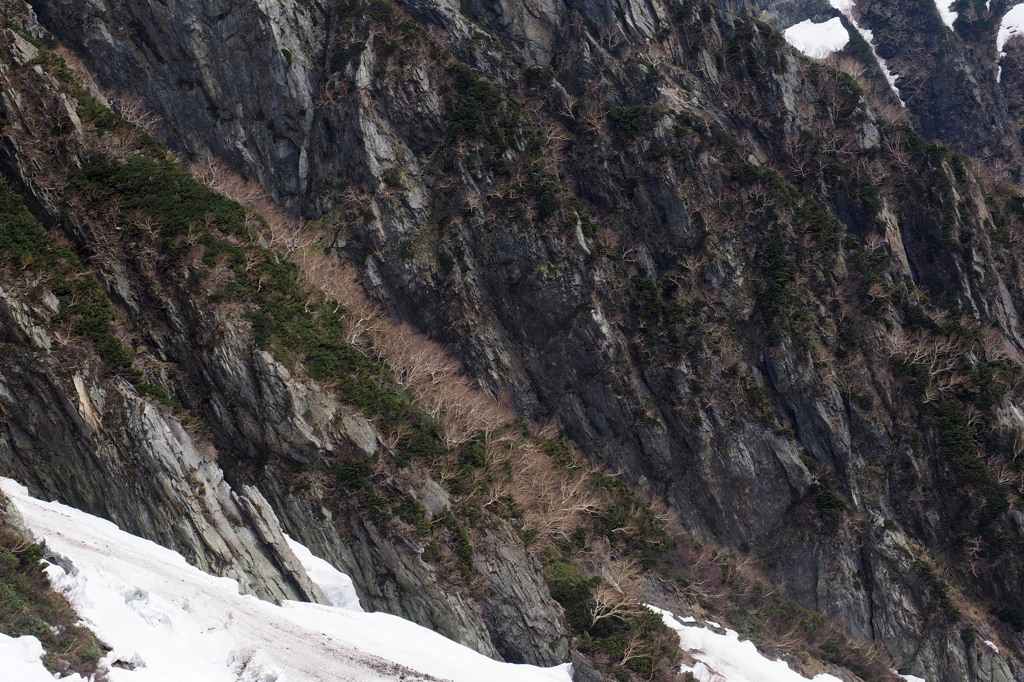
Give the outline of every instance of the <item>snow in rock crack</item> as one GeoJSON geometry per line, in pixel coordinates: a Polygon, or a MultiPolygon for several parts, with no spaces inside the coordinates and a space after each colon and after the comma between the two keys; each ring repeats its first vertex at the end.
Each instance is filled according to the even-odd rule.
{"type": "Polygon", "coordinates": [[[904,109],[906,105],[902,99],[900,91],[896,84],[899,75],[894,73],[889,69],[885,59],[881,58],[878,54],[873,41],[873,34],[871,30],[863,28],[858,24],[853,15],[854,4],[853,0],[829,0],[831,6],[843,14],[868,44],[872,54],[896,98],[904,109]]]}
{"type": "MultiPolygon", "coordinates": [[[[997,60],[1001,60],[1005,55],[1004,48],[1006,44],[1012,37],[1024,33],[1024,3],[1013,6],[1001,19],[999,30],[997,31],[996,50],[998,54],[997,60]]],[[[1001,73],[1002,69],[1001,65],[997,65],[997,74],[996,78],[997,82],[1001,82],[1001,73]]]]}

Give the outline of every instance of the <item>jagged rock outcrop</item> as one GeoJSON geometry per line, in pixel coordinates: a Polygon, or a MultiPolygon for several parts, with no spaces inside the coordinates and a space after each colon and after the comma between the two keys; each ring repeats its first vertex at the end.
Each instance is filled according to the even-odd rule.
{"type": "MultiPolygon", "coordinates": [[[[1014,67],[1011,59],[1004,59],[996,50],[1000,20],[1016,3],[997,1],[982,3],[962,3],[953,9],[958,13],[952,27],[946,25],[933,2],[856,2],[853,11],[860,27],[869,31],[877,56],[885,60],[888,70],[895,75],[899,96],[913,119],[918,132],[930,140],[940,140],[957,150],[985,160],[1010,177],[1019,179],[1021,150],[1020,117],[1012,103],[1018,97],[1011,81],[1000,78],[1000,74],[1014,67]]],[[[756,16],[781,31],[804,20],[823,21],[840,13],[823,2],[766,2],[758,0],[725,3],[730,9],[756,16]]],[[[877,71],[873,58],[853,48],[849,51],[864,60],[869,71],[877,71]]],[[[884,82],[876,77],[881,88],[884,82]]]]}
{"type": "Polygon", "coordinates": [[[307,501],[282,491],[274,478],[269,478],[265,485],[277,502],[286,526],[302,542],[350,576],[364,608],[389,612],[429,627],[492,657],[500,656],[487,634],[485,622],[457,595],[449,595],[439,588],[433,570],[417,558],[422,548],[384,538],[376,527],[358,517],[334,520],[328,511],[314,506],[307,501]],[[339,527],[345,534],[345,539],[339,536],[339,527]]]}
{"type": "Polygon", "coordinates": [[[131,387],[117,381],[103,381],[96,359],[64,354],[23,304],[4,290],[0,330],[7,360],[0,376],[0,405],[5,417],[0,433],[0,462],[6,475],[18,478],[40,495],[61,499],[79,508],[115,521],[123,528],[176,549],[201,568],[236,578],[243,589],[265,598],[325,601],[319,589],[310,581],[287,546],[272,510],[256,489],[236,491],[227,484],[214,458],[199,452],[186,429],[175,418],[140,398],[131,387]]]}
{"type": "Polygon", "coordinates": [[[563,663],[568,654],[568,642],[536,563],[509,537],[494,538],[491,542],[477,544],[475,561],[481,564],[478,570],[487,586],[480,598],[480,613],[469,606],[463,598],[440,588],[435,569],[417,558],[423,548],[401,538],[384,537],[372,522],[355,517],[337,518],[299,496],[285,492],[274,477],[268,475],[262,486],[273,499],[288,532],[352,577],[364,608],[396,614],[432,628],[483,653],[512,662],[549,666],[563,663]]]}

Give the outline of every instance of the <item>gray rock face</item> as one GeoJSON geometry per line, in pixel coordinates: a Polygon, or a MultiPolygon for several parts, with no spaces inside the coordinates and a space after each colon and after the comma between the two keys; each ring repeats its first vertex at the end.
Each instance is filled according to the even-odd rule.
{"type": "Polygon", "coordinates": [[[560,607],[546,599],[548,589],[536,560],[527,553],[508,528],[499,531],[489,532],[482,541],[478,542],[474,568],[487,582],[490,589],[481,599],[484,619],[491,625],[490,634],[495,647],[505,660],[516,663],[527,663],[544,666],[558,665],[568,659],[569,643],[560,620],[560,607]],[[531,652],[528,658],[522,652],[531,652]]]}
{"type": "Polygon", "coordinates": [[[315,3],[269,0],[240,3],[229,0],[198,4],[184,0],[173,2],[111,3],[105,2],[36,4],[44,23],[59,25],[69,20],[80,26],[72,44],[110,66],[109,74],[121,74],[107,83],[115,92],[142,95],[148,100],[192,112],[185,117],[164,118],[169,142],[197,153],[211,153],[227,158],[269,186],[280,186],[282,196],[291,197],[306,190],[309,165],[308,142],[314,115],[317,67],[325,57],[318,47],[324,28],[314,25],[314,15],[321,11],[315,3]],[[138,45],[130,36],[146,36],[138,45]],[[239,78],[238,65],[243,64],[245,75],[239,78]]]}
{"type": "MultiPolygon", "coordinates": [[[[28,307],[0,307],[0,318],[23,322],[3,326],[5,344],[25,355],[20,363],[14,355],[0,376],[0,405],[12,418],[0,428],[0,468],[40,493],[113,520],[124,528],[178,550],[200,568],[238,579],[243,588],[265,598],[325,601],[319,589],[309,581],[284,541],[280,527],[351,576],[365,607],[406,617],[490,656],[542,665],[560,664],[568,653],[565,633],[539,569],[511,536],[492,540],[481,555],[493,596],[483,600],[483,617],[459,595],[444,591],[433,568],[418,558],[423,548],[394,535],[385,537],[371,522],[356,516],[334,522],[320,505],[283,492],[273,475],[259,482],[268,498],[252,485],[229,486],[213,453],[200,454],[183,426],[119,382],[111,391],[89,372],[74,375],[73,388],[61,384],[59,366],[42,373],[27,340],[34,337],[46,341],[40,322],[31,320],[28,307]]],[[[377,449],[377,431],[362,417],[349,411],[318,385],[297,380],[267,353],[241,348],[247,337],[237,330],[208,354],[188,354],[208,383],[209,424],[234,446],[219,457],[229,467],[234,457],[246,462],[260,453],[286,463],[307,464],[342,452],[364,457],[377,449]]],[[[190,340],[170,336],[163,354],[190,347],[190,340]]]]}
{"type": "MultiPolygon", "coordinates": [[[[436,61],[423,48],[409,64],[396,59],[392,25],[339,39],[315,7],[233,0],[209,17],[182,3],[75,3],[68,0],[36,0],[41,18],[114,88],[139,93],[162,115],[173,142],[189,153],[218,152],[294,208],[336,228],[335,251],[364,265],[366,287],[396,318],[414,323],[453,350],[491,391],[507,393],[524,418],[556,421],[570,438],[639,488],[671,502],[691,531],[739,548],[767,547],[772,575],[798,601],[840,619],[848,632],[881,642],[908,670],[938,679],[980,680],[1017,671],[1023,645],[1006,631],[1004,664],[928,611],[933,598],[896,540],[863,519],[895,518],[922,550],[960,557],[948,529],[970,511],[971,497],[953,484],[932,434],[926,445],[907,437],[913,407],[882,348],[886,321],[902,319],[919,291],[999,330],[1019,350],[1016,281],[969,240],[986,229],[986,201],[968,172],[934,150],[905,150],[907,161],[885,151],[902,139],[854,98],[851,104],[829,100],[846,92],[827,69],[812,69],[751,21],[691,3],[605,2],[500,4],[412,1],[399,4],[438,36],[436,61]],[[762,307],[771,277],[769,231],[777,229],[802,265],[828,256],[805,227],[767,219],[750,195],[776,178],[736,182],[735,177],[772,170],[799,195],[814,198],[858,248],[841,246],[821,279],[842,286],[784,303],[806,315],[772,337],[762,307]],[[550,158],[520,162],[515,141],[485,163],[481,149],[453,135],[452,65],[456,59],[526,98],[567,142],[549,145],[550,158]],[[578,214],[564,225],[538,217],[548,175],[603,229],[588,235],[578,214]],[[522,87],[515,65],[478,27],[496,34],[525,64],[552,65],[556,82],[522,87]],[[862,244],[899,262],[901,271],[864,282],[871,258],[862,244]],[[843,521],[838,531],[808,522],[821,516],[814,505],[829,505],[843,521]],[[872,298],[882,312],[851,317],[856,296],[872,298]],[[863,172],[837,184],[845,162],[864,156],[863,172]],[[854,146],[842,147],[843,115],[856,127],[854,146]],[[502,200],[515,179],[528,190],[502,200]]],[[[329,400],[253,351],[241,336],[193,359],[188,333],[203,317],[185,309],[159,348],[186,365],[196,393],[214,385],[206,415],[235,462],[273,453],[300,464],[326,453],[372,451],[374,436],[346,422],[329,400]],[[322,435],[298,418],[308,408],[323,423],[341,422],[334,435],[322,435]]],[[[414,617],[489,653],[545,661],[537,647],[561,651],[558,628],[518,622],[508,607],[517,596],[541,593],[532,567],[521,582],[478,606],[484,617],[434,589],[430,570],[368,523],[352,521],[342,542],[315,505],[307,509],[281,489],[267,494],[291,531],[354,576],[367,602],[414,617]]],[[[942,73],[905,68],[905,96],[925,134],[960,141],[968,151],[982,150],[1007,129],[987,78],[917,4],[909,17],[925,26],[922,52],[941,56],[942,73]],[[976,94],[961,138],[928,110],[954,111],[976,94]],[[960,66],[969,78],[950,80],[960,66]]],[[[992,564],[966,585],[980,604],[1024,599],[1006,566],[992,564]]],[[[828,11],[820,2],[749,5],[778,23],[828,11]]],[[[476,562],[496,579],[526,565],[510,545],[476,562]]],[[[885,57],[898,42],[878,20],[866,15],[885,57]]]]}
{"type": "MultiPolygon", "coordinates": [[[[42,281],[6,279],[0,289],[0,343],[5,359],[0,378],[0,471],[27,484],[32,491],[113,520],[127,530],[176,549],[202,569],[238,579],[244,589],[267,599],[326,600],[297,563],[282,534],[283,528],[352,575],[367,607],[392,611],[433,628],[488,655],[545,664],[561,663],[566,654],[566,635],[536,562],[501,545],[519,540],[511,536],[491,540],[486,550],[495,554],[490,570],[507,583],[490,590],[502,604],[489,611],[445,590],[434,569],[419,558],[422,548],[357,516],[333,524],[319,502],[283,491],[290,472],[314,465],[322,469],[339,461],[372,458],[380,448],[377,428],[322,386],[293,372],[256,346],[251,328],[236,312],[203,305],[169,279],[140,273],[139,253],[99,266],[111,297],[136,325],[134,355],[202,421],[175,417],[171,410],[142,397],[123,379],[103,375],[104,365],[88,344],[63,330],[53,334],[52,317],[61,305],[42,281]],[[500,653],[489,632],[502,633],[500,653]]],[[[0,58],[0,100],[16,123],[5,126],[0,165],[5,178],[28,195],[39,220],[87,244],[95,229],[59,190],[35,173],[46,163],[73,165],[85,156],[80,136],[59,147],[35,145],[33,119],[47,115],[53,100],[63,107],[58,83],[36,68],[13,73],[0,58]]],[[[5,33],[3,48],[26,60],[26,47],[5,33]]],[[[444,490],[425,490],[434,501],[443,502],[444,490]]]]}
{"type": "MultiPolygon", "coordinates": [[[[1020,166],[1004,152],[1011,148],[1019,158],[1021,139],[1019,133],[1021,118],[1014,101],[1019,97],[1012,81],[996,81],[1000,66],[1012,65],[1012,58],[1002,64],[995,48],[1000,19],[1014,4],[994,2],[962,7],[952,29],[946,26],[932,4],[881,0],[857,2],[855,11],[860,27],[872,31],[874,48],[897,79],[897,86],[918,131],[926,138],[939,140],[962,152],[979,157],[996,154],[1012,166],[1012,177],[1019,178],[1020,166]]],[[[723,0],[720,5],[730,10],[757,16],[780,31],[804,20],[822,21],[839,13],[823,0],[723,0]]]]}
{"type": "MultiPolygon", "coordinates": [[[[791,590],[803,605],[840,618],[861,638],[892,642],[889,651],[902,674],[926,675],[938,680],[969,679],[982,680],[1011,680],[1019,659],[1003,657],[1007,645],[986,644],[994,635],[988,627],[970,634],[952,627],[934,601],[935,596],[912,557],[911,542],[901,530],[886,527],[879,516],[869,520],[869,541],[859,548],[851,546],[852,538],[848,535],[836,537],[829,548],[810,550],[805,538],[791,538],[770,551],[780,559],[775,569],[792,581],[791,590]],[[820,571],[821,560],[808,555],[813,551],[824,551],[833,559],[828,571],[820,571]],[[864,576],[863,583],[859,578],[851,585],[851,577],[864,576]]],[[[1020,646],[1011,638],[1009,646],[1020,646]]]]}
{"type": "Polygon", "coordinates": [[[400,539],[385,539],[372,523],[356,516],[346,519],[332,519],[329,512],[298,497],[285,493],[271,477],[263,485],[276,501],[283,522],[289,533],[305,544],[315,553],[351,576],[362,606],[367,610],[380,610],[395,614],[426,626],[494,658],[501,658],[486,633],[484,622],[459,596],[442,591],[432,568],[419,559],[420,548],[400,539]],[[338,528],[343,529],[346,539],[342,539],[338,528]]]}
{"type": "Polygon", "coordinates": [[[399,537],[384,537],[372,522],[359,517],[333,518],[323,507],[283,490],[273,477],[267,477],[262,485],[277,507],[287,532],[352,577],[363,609],[389,612],[420,623],[489,656],[512,662],[546,666],[561,664],[568,656],[568,643],[557,605],[552,602],[538,565],[512,537],[489,537],[487,542],[477,544],[475,558],[478,577],[487,587],[481,604],[471,604],[458,595],[441,590],[434,567],[419,559],[423,548],[399,537]]]}
{"type": "Polygon", "coordinates": [[[835,14],[835,11],[827,0],[725,0],[717,4],[731,11],[748,13],[765,21],[781,31],[788,27],[807,19],[822,21],[835,14]]]}
{"type": "Polygon", "coordinates": [[[264,598],[326,601],[321,592],[308,578],[286,544],[269,505],[254,488],[236,492],[226,482],[214,458],[198,452],[189,434],[176,419],[138,397],[129,386],[101,381],[89,364],[78,366],[57,354],[41,363],[34,353],[50,349],[31,342],[41,321],[4,314],[18,309],[5,306],[1,313],[6,363],[0,375],[0,406],[7,417],[0,427],[0,468],[28,486],[36,496],[61,499],[78,508],[111,519],[127,530],[176,549],[198,567],[237,579],[242,589],[264,598]]]}

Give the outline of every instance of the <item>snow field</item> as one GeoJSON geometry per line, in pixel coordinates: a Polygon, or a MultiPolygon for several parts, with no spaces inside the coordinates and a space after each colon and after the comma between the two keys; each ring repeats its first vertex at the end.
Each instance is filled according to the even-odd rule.
{"type": "MultiPolygon", "coordinates": [[[[119,530],[114,524],[63,505],[32,499],[24,488],[9,479],[0,479],[0,487],[14,502],[37,541],[44,542],[59,564],[46,569],[55,587],[66,594],[86,624],[113,650],[101,662],[112,682],[313,682],[450,679],[454,682],[571,682],[570,665],[549,668],[499,663],[417,625],[389,614],[361,612],[349,579],[296,543],[291,545],[314,579],[338,607],[289,602],[279,606],[239,593],[235,580],[211,576],[188,564],[180,554],[119,530]]],[[[0,638],[0,671],[17,670],[17,682],[52,680],[39,661],[40,645],[34,638],[0,638]]]]}
{"type": "Polygon", "coordinates": [[[805,20],[786,29],[783,34],[787,42],[795,48],[811,58],[820,59],[844,48],[849,42],[849,35],[838,16],[825,22],[815,23],[810,20],[805,20]]]}

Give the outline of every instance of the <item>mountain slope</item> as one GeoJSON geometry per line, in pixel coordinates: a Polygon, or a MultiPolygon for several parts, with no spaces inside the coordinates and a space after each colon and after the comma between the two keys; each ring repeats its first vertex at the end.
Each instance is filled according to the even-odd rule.
{"type": "Polygon", "coordinates": [[[84,617],[113,648],[106,657],[107,675],[111,681],[144,679],[265,680],[286,677],[307,680],[475,680],[481,677],[509,682],[535,680],[568,682],[568,666],[549,670],[498,663],[425,629],[386,614],[362,613],[356,602],[355,609],[289,602],[280,606],[239,594],[235,582],[206,575],[167,549],[125,533],[112,524],[63,505],[33,499],[9,479],[2,484],[32,535],[44,540],[51,559],[59,563],[46,569],[52,580],[71,596],[84,617]]]}
{"type": "MultiPolygon", "coordinates": [[[[674,509],[689,532],[752,557],[798,603],[839,620],[848,634],[883,646],[903,670],[940,679],[980,679],[994,668],[1008,680],[1020,666],[1020,489],[1018,464],[1021,288],[1019,194],[1011,187],[977,181],[972,160],[920,137],[947,134],[922,118],[930,100],[870,16],[860,20],[884,38],[877,48],[906,82],[910,121],[869,82],[875,101],[847,74],[798,58],[767,25],[698,2],[454,7],[441,3],[266,4],[237,1],[209,14],[184,3],[34,3],[43,22],[76,50],[108,89],[140,96],[162,117],[161,132],[182,155],[216,153],[326,234],[329,256],[357,265],[369,293],[396,318],[414,324],[445,345],[492,394],[504,394],[527,421],[554,420],[585,453],[674,509]],[[1002,639],[1005,660],[983,644],[977,632],[1002,639]]],[[[289,528],[338,564],[373,565],[350,559],[354,546],[379,557],[390,541],[347,512],[340,544],[308,496],[287,492],[293,480],[318,492],[316,450],[359,461],[356,432],[324,439],[276,419],[264,402],[272,375],[296,391],[281,369],[197,311],[184,326],[123,295],[117,306],[142,313],[136,325],[179,372],[165,378],[155,363],[145,376],[208,425],[231,484],[258,486],[289,528]],[[235,349],[225,361],[196,350],[218,337],[235,349]]],[[[417,581],[385,568],[395,589],[379,603],[511,658],[539,656],[560,626],[491,645],[512,618],[508,595],[483,608],[484,619],[436,594],[420,602],[417,581]]],[[[112,166],[91,158],[77,185],[86,199],[136,191],[112,166]]],[[[361,487],[370,469],[338,468],[361,506],[377,501],[361,487]]],[[[256,319],[257,340],[287,348],[287,330],[256,319]]],[[[982,124],[971,139],[948,141],[979,155],[994,142],[982,124]]],[[[932,22],[914,37],[947,42],[939,17],[917,9],[932,22]]],[[[585,555],[603,540],[586,532],[561,549],[585,555]]],[[[959,92],[969,89],[952,57],[940,66],[959,92]]],[[[537,614],[556,611],[542,589],[529,588],[537,614]]],[[[173,310],[189,310],[187,277],[173,293],[173,310]]],[[[458,521],[438,536],[459,548],[458,521]]],[[[309,403],[294,397],[288,405],[297,419],[309,403]]],[[[405,430],[381,434],[410,446],[405,430]]],[[[986,94],[977,106],[1002,116],[986,94]]],[[[449,495],[474,495],[446,481],[449,495]]],[[[802,17],[797,4],[777,16],[802,17]]],[[[116,292],[116,272],[102,273],[116,292]]]]}

